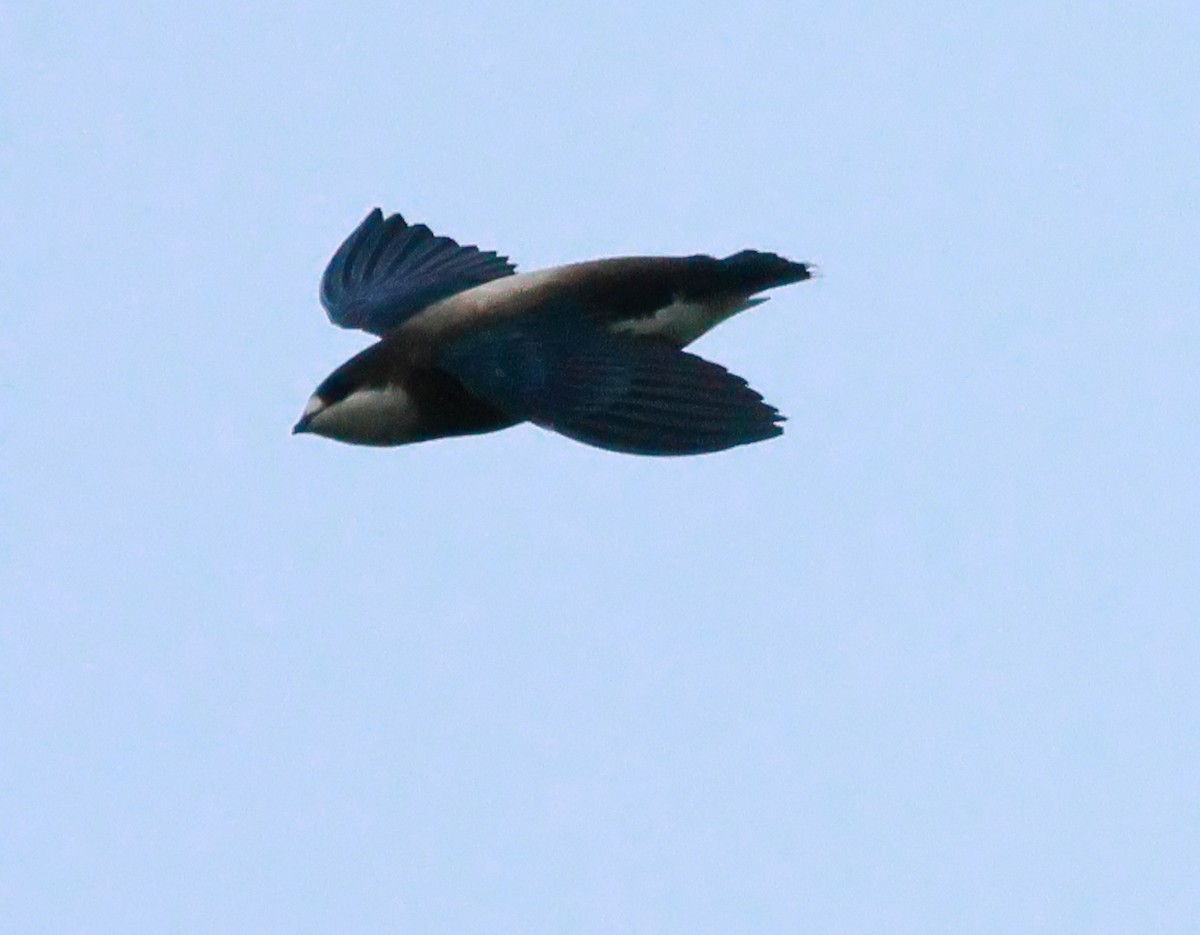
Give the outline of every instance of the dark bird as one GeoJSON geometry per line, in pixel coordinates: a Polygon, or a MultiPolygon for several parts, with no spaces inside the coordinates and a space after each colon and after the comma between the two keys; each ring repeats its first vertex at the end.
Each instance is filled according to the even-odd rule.
{"type": "Polygon", "coordinates": [[[526,421],[596,447],[644,455],[683,455],[713,452],[778,436],[784,418],[739,376],[682,349],[728,317],[765,301],[758,292],[811,278],[813,266],[751,249],[720,259],[709,256],[610,258],[519,274],[506,257],[433,234],[428,227],[374,209],[340,247],[325,270],[319,296],[333,324],[368,331],[381,339],[339,367],[316,388],[293,430],[364,445],[394,445],[502,429],[526,421]]]}

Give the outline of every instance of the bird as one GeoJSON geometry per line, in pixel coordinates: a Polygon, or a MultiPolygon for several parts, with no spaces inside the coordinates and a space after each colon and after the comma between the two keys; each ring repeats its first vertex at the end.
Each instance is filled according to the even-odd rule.
{"type": "Polygon", "coordinates": [[[813,278],[815,266],[751,248],[719,259],[708,255],[614,257],[520,273],[506,256],[434,234],[429,227],[374,208],[340,246],[321,277],[320,299],[333,325],[372,333],[379,340],[341,365],[316,387],[293,430],[352,444],[390,446],[496,431],[527,422],[597,448],[635,455],[674,456],[707,454],[780,436],[785,418],[742,378],[684,348],[724,320],[766,301],[761,292],[813,278]]]}

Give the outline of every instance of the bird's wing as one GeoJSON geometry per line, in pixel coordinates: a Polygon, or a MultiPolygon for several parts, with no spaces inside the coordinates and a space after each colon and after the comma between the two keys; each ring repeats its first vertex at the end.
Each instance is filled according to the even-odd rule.
{"type": "Polygon", "coordinates": [[[778,436],[784,418],[742,379],[722,367],[661,342],[601,331],[574,316],[539,315],[533,322],[509,323],[457,339],[441,351],[440,363],[471,392],[517,419],[524,419],[584,443],[609,450],[648,455],[683,455],[713,452],[778,436]]]}
{"type": "Polygon", "coordinates": [[[506,257],[433,234],[425,224],[409,225],[399,213],[384,218],[382,211],[376,207],[335,252],[321,280],[320,299],[334,325],[384,335],[429,304],[475,286],[513,274],[516,268],[506,257]]]}

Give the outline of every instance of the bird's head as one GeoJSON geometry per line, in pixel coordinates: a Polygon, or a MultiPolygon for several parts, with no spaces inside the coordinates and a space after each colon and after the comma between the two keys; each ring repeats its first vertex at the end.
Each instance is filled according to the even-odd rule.
{"type": "Polygon", "coordinates": [[[345,442],[368,445],[398,445],[419,439],[421,418],[414,400],[399,375],[389,372],[386,359],[376,351],[378,344],[340,366],[320,384],[307,402],[299,419],[292,430],[293,434],[310,433],[345,442]]]}

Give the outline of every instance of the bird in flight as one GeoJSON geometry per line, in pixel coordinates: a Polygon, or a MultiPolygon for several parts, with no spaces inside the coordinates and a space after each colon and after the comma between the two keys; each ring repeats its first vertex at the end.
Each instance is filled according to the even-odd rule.
{"type": "Polygon", "coordinates": [[[527,421],[580,442],[612,451],[646,455],[687,455],[714,452],[778,436],[784,418],[740,377],[683,349],[725,319],[765,301],[759,292],[812,278],[814,266],[749,249],[721,259],[706,255],[626,257],[594,260],[520,274],[506,257],[433,234],[425,224],[408,224],[399,213],[386,217],[377,207],[338,248],[321,279],[320,299],[334,325],[367,331],[381,339],[340,366],[317,387],[293,430],[355,444],[388,446],[498,430],[527,421]]]}

